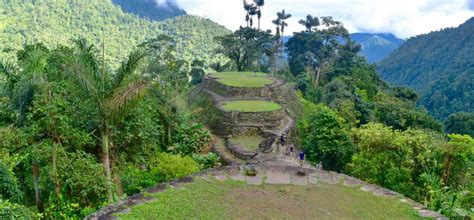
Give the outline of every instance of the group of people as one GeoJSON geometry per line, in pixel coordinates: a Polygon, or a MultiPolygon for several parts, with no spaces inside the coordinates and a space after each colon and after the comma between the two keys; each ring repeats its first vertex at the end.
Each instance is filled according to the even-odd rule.
{"type": "MultiPolygon", "coordinates": [[[[305,161],[305,157],[306,155],[304,151],[300,151],[298,154],[299,163],[301,167],[303,166],[305,161]]],[[[293,146],[289,146],[287,149],[286,155],[292,157],[290,158],[294,158],[294,148],[293,146]]],[[[280,137],[280,142],[281,146],[285,146],[286,144],[286,135],[284,132],[280,137]]]]}

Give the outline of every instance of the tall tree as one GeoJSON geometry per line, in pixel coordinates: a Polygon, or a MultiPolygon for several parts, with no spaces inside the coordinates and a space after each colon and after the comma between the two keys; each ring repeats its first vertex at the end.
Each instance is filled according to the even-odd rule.
{"type": "Polygon", "coordinates": [[[253,63],[261,54],[266,53],[267,46],[269,43],[273,43],[274,39],[269,32],[259,31],[250,27],[244,28],[241,27],[240,29],[236,31],[232,34],[216,38],[221,44],[221,48],[217,51],[223,54],[228,57],[234,62],[235,66],[238,71],[249,70],[253,63]]]}
{"type": "Polygon", "coordinates": [[[149,83],[140,75],[136,73],[141,60],[145,57],[145,53],[141,51],[137,51],[130,54],[127,61],[123,62],[121,66],[114,75],[103,67],[101,68],[98,60],[95,54],[95,47],[83,39],[75,40],[77,54],[67,68],[67,72],[82,90],[85,97],[90,100],[95,111],[94,115],[91,116],[100,135],[102,155],[102,161],[106,174],[107,196],[110,202],[112,199],[112,165],[110,162],[110,152],[113,147],[113,142],[111,138],[113,126],[121,122],[130,110],[133,103],[140,99],[147,90],[149,83]]]}
{"type": "Polygon", "coordinates": [[[284,34],[285,27],[286,27],[289,25],[284,21],[292,17],[292,15],[291,14],[287,14],[285,11],[285,10],[280,11],[282,12],[277,12],[278,19],[280,20],[280,26],[281,36],[285,35],[284,34]]]}
{"type": "Polygon", "coordinates": [[[313,28],[317,28],[320,24],[319,18],[317,17],[313,17],[312,15],[308,15],[307,14],[306,19],[303,19],[299,20],[299,24],[305,26],[307,32],[311,33],[313,30],[313,28]]]}
{"type": "Polygon", "coordinates": [[[248,1],[244,0],[243,1],[243,5],[244,9],[246,12],[245,21],[246,19],[247,27],[249,27],[250,17],[250,12],[252,8],[252,5],[246,2],[248,1]]]}
{"type": "Polygon", "coordinates": [[[276,25],[276,30],[275,35],[279,41],[281,37],[280,29],[281,21],[279,18],[276,19],[271,22],[275,25],[276,25]]]}
{"type": "Polygon", "coordinates": [[[261,27],[260,23],[262,14],[262,7],[264,6],[265,2],[264,0],[254,0],[254,2],[256,5],[258,9],[257,13],[258,21],[258,29],[259,31],[261,27]]]}

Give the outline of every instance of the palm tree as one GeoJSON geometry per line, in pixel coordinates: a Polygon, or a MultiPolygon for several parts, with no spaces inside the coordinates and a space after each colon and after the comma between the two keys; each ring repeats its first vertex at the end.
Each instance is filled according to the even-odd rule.
{"type": "Polygon", "coordinates": [[[310,15],[307,15],[306,19],[301,19],[298,23],[304,26],[305,26],[307,32],[311,33],[314,26],[315,27],[316,27],[320,25],[319,19],[318,17],[314,17],[310,15]]]}
{"type": "Polygon", "coordinates": [[[255,5],[251,5],[251,6],[250,10],[248,14],[250,15],[250,27],[253,27],[253,18],[256,14],[257,16],[259,11],[255,5]]]}
{"type": "Polygon", "coordinates": [[[247,2],[248,1],[244,0],[243,1],[244,10],[246,11],[246,15],[245,19],[247,23],[247,27],[249,27],[250,16],[250,12],[252,8],[252,5],[247,3],[247,2]]]}
{"type": "Polygon", "coordinates": [[[264,6],[265,2],[264,0],[254,0],[254,2],[258,9],[257,13],[258,19],[258,30],[260,30],[260,23],[262,14],[261,12],[261,8],[264,6]]]}
{"type": "Polygon", "coordinates": [[[275,26],[276,24],[276,31],[275,36],[276,36],[278,40],[280,40],[280,36],[281,36],[280,32],[280,28],[281,22],[280,18],[278,18],[272,21],[272,22],[275,26]]]}
{"type": "MultiPolygon", "coordinates": [[[[26,116],[32,105],[35,95],[39,93],[42,87],[47,87],[48,82],[48,78],[45,72],[49,55],[48,50],[41,44],[37,44],[33,45],[26,45],[24,49],[18,53],[18,57],[20,68],[15,67],[12,63],[3,60],[0,64],[0,73],[4,75],[7,82],[3,91],[10,100],[10,108],[19,112],[16,124],[20,127],[24,126],[26,116]]],[[[41,197],[41,192],[39,187],[40,175],[40,167],[39,163],[33,155],[31,161],[33,182],[35,194],[35,201],[38,209],[41,213],[44,209],[41,197]]],[[[55,157],[51,159],[55,162],[55,157]]],[[[54,181],[56,186],[57,181],[54,181]]],[[[54,163],[53,168],[54,170],[55,164],[54,163]]]]}
{"type": "Polygon", "coordinates": [[[285,27],[286,27],[289,25],[284,21],[292,17],[292,15],[291,14],[287,14],[284,9],[283,11],[282,9],[282,12],[277,12],[277,16],[280,21],[280,26],[281,36],[283,36],[285,27]]]}
{"type": "Polygon", "coordinates": [[[95,112],[94,119],[95,125],[100,135],[102,155],[102,162],[106,172],[107,196],[110,202],[112,199],[112,182],[110,157],[109,156],[110,148],[114,146],[111,138],[113,126],[121,122],[131,109],[132,104],[139,100],[147,90],[149,85],[148,81],[141,76],[135,73],[145,55],[143,51],[137,51],[130,54],[127,61],[123,63],[115,74],[106,71],[104,67],[100,68],[99,63],[94,53],[94,46],[89,44],[84,39],[74,40],[76,47],[76,55],[73,60],[67,68],[67,72],[72,79],[77,83],[82,90],[83,94],[93,103],[95,112]]]}

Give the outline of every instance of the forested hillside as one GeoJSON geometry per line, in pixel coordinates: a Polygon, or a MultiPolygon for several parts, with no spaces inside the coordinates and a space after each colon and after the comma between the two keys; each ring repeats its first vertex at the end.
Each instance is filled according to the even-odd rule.
{"type": "Polygon", "coordinates": [[[166,33],[173,37],[176,43],[178,58],[186,59],[190,63],[193,59],[198,58],[210,63],[221,58],[213,55],[217,44],[213,41],[214,36],[228,33],[227,29],[210,20],[193,16],[185,16],[161,22],[155,22],[141,19],[134,15],[124,13],[119,6],[114,5],[111,0],[90,1],[82,0],[47,0],[43,1],[25,0],[17,0],[13,1],[0,1],[0,49],[2,57],[15,58],[13,51],[21,49],[23,44],[27,43],[42,42],[49,46],[55,46],[59,43],[68,45],[72,44],[70,39],[84,37],[100,47],[105,46],[106,58],[115,67],[135,46],[141,43],[146,39],[154,38],[160,34],[166,33]]]}
{"type": "Polygon", "coordinates": [[[400,45],[404,43],[404,40],[398,38],[392,34],[374,33],[354,33],[350,34],[350,38],[361,45],[361,50],[360,54],[366,58],[369,63],[375,63],[380,61],[388,57],[390,53],[397,49],[400,45]]]}
{"type": "Polygon", "coordinates": [[[172,0],[166,0],[163,4],[158,4],[156,0],[112,0],[113,3],[121,7],[123,11],[137,15],[142,18],[147,18],[147,19],[159,21],[178,16],[186,15],[186,12],[182,9],[172,0]]]}
{"type": "Polygon", "coordinates": [[[420,103],[426,107],[434,116],[440,119],[444,119],[453,113],[461,111],[474,112],[474,84],[473,80],[474,76],[474,18],[472,18],[457,28],[450,28],[411,38],[379,65],[379,70],[383,78],[391,83],[400,85],[409,86],[419,92],[422,95],[420,103]]]}

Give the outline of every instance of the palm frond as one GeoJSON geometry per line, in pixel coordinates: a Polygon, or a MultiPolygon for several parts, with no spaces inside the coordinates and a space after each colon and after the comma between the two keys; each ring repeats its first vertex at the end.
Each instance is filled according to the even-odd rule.
{"type": "Polygon", "coordinates": [[[43,81],[46,76],[44,74],[47,65],[47,61],[50,55],[41,50],[35,50],[37,49],[30,51],[26,56],[24,60],[22,61],[23,71],[25,74],[31,76],[32,78],[36,78],[35,80],[39,81],[43,81]]]}
{"type": "Polygon", "coordinates": [[[141,62],[146,55],[146,54],[147,53],[142,50],[139,50],[132,52],[129,56],[127,61],[123,63],[122,64],[117,72],[117,73],[114,78],[114,83],[113,88],[115,88],[119,87],[124,78],[128,75],[132,75],[136,70],[139,66],[141,62]]]}
{"type": "Polygon", "coordinates": [[[86,39],[82,38],[81,39],[77,39],[73,40],[82,62],[87,66],[94,75],[95,80],[99,81],[102,80],[102,75],[100,72],[99,63],[96,57],[95,52],[95,47],[93,44],[89,44],[86,39]]]}
{"type": "Polygon", "coordinates": [[[80,87],[82,89],[90,96],[94,98],[96,101],[101,99],[100,98],[100,94],[98,90],[98,88],[97,81],[91,76],[90,71],[80,59],[81,58],[77,58],[69,64],[66,69],[68,76],[72,78],[72,80],[76,82],[80,87]]]}
{"type": "Polygon", "coordinates": [[[118,121],[125,116],[126,110],[132,105],[142,98],[148,90],[149,82],[144,79],[139,79],[141,80],[136,80],[127,85],[127,86],[116,88],[111,97],[106,100],[105,106],[105,110],[108,115],[109,119],[113,121],[118,121]]]}
{"type": "Polygon", "coordinates": [[[34,96],[37,83],[34,78],[30,78],[28,79],[24,79],[19,87],[14,91],[13,96],[14,108],[18,109],[19,111],[19,115],[18,122],[19,126],[23,126],[26,119],[26,116],[28,109],[33,101],[34,96]]]}
{"type": "Polygon", "coordinates": [[[13,63],[3,59],[1,60],[0,61],[0,74],[4,75],[6,81],[2,89],[4,94],[10,98],[14,97],[13,96],[13,92],[16,82],[17,84],[18,78],[17,80],[18,76],[17,73],[18,69],[13,63]]]}

